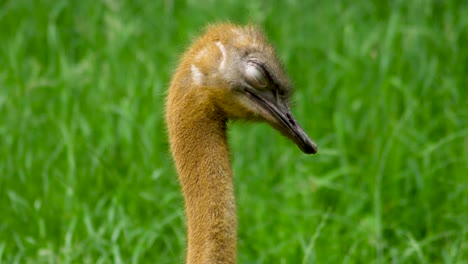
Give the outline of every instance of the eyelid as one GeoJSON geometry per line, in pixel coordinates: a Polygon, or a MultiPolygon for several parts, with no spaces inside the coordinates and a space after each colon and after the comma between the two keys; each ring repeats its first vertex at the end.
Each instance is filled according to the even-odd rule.
{"type": "Polygon", "coordinates": [[[268,85],[269,81],[269,80],[264,68],[258,63],[254,61],[249,61],[246,68],[245,73],[248,80],[258,88],[264,88],[268,85]]]}

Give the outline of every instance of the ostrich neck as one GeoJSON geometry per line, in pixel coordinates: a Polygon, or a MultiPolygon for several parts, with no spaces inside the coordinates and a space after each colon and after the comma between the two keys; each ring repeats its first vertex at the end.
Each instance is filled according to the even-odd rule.
{"type": "Polygon", "coordinates": [[[235,263],[236,245],[236,212],[229,152],[226,137],[226,118],[211,105],[190,99],[187,98],[168,105],[168,123],[171,147],[183,192],[185,203],[188,231],[188,241],[187,264],[194,264],[235,263]],[[195,105],[197,109],[193,109],[195,105]]]}

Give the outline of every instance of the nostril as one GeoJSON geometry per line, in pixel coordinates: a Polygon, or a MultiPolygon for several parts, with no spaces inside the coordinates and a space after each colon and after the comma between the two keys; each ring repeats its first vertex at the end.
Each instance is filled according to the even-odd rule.
{"type": "Polygon", "coordinates": [[[291,125],[296,126],[295,120],[293,118],[290,113],[287,113],[286,115],[288,119],[288,121],[289,121],[291,125]]]}

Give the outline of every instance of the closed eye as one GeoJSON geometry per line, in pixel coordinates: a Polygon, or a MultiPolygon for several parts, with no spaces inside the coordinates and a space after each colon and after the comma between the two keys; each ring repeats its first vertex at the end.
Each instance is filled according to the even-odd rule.
{"type": "Polygon", "coordinates": [[[254,86],[256,88],[266,88],[268,85],[269,81],[267,77],[266,72],[262,66],[257,63],[253,61],[249,61],[247,64],[245,71],[245,76],[248,82],[254,86]]]}

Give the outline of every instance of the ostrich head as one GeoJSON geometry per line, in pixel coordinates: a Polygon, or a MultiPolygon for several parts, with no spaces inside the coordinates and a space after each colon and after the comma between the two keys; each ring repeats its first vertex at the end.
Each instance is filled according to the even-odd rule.
{"type": "Polygon", "coordinates": [[[178,92],[182,96],[191,94],[197,97],[200,102],[208,103],[212,108],[225,114],[226,118],[250,120],[265,121],[295,143],[304,153],[313,154],[317,152],[317,147],[296,121],[289,108],[289,99],[293,92],[292,86],[272,46],[268,44],[262,32],[253,26],[241,27],[226,24],[209,27],[206,34],[194,44],[182,61],[182,69],[178,80],[182,80],[183,84],[177,86],[178,92]]]}

